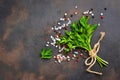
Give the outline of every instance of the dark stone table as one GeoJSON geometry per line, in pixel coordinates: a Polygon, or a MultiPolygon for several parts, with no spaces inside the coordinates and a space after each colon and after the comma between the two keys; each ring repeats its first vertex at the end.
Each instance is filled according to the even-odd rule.
{"type": "MultiPolygon", "coordinates": [[[[120,36],[120,6],[120,0],[0,0],[0,80],[120,80],[120,36]],[[87,68],[84,64],[84,59],[81,58],[78,64],[77,64],[73,62],[64,62],[61,64],[55,64],[53,60],[54,59],[48,60],[41,60],[39,56],[40,51],[42,47],[45,47],[46,39],[48,39],[50,35],[52,32],[50,26],[52,26],[56,23],[59,18],[63,16],[65,12],[69,13],[73,13],[75,8],[73,7],[78,4],[78,9],[79,13],[76,17],[75,15],[73,20],[78,20],[80,17],[83,11],[93,8],[95,14],[95,18],[92,22],[100,22],[101,26],[97,28],[97,29],[94,34],[92,41],[95,43],[100,35],[99,32],[101,31],[105,31],[106,35],[103,41],[102,41],[100,50],[98,54],[100,56],[104,59],[108,61],[110,64],[107,68],[102,69],[103,75],[104,76],[99,76],[92,74],[87,73],[85,69],[87,68]],[[99,15],[102,11],[103,12],[105,16],[104,20],[99,19],[99,15]],[[103,8],[107,8],[106,12],[103,8]]],[[[94,66],[94,70],[99,70],[98,66],[94,66]]]]}

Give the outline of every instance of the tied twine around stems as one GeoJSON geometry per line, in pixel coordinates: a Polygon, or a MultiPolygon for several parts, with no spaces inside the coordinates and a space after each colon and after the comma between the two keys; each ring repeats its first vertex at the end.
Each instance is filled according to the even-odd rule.
{"type": "Polygon", "coordinates": [[[85,65],[88,66],[90,66],[85,70],[91,73],[98,74],[98,75],[102,75],[102,73],[100,72],[95,71],[91,70],[91,68],[96,62],[96,57],[100,47],[100,43],[103,38],[104,38],[105,34],[105,32],[100,32],[101,36],[97,43],[95,44],[93,49],[90,51],[89,52],[89,56],[85,61],[85,65]],[[87,61],[91,60],[90,61],[90,62],[87,61]]]}

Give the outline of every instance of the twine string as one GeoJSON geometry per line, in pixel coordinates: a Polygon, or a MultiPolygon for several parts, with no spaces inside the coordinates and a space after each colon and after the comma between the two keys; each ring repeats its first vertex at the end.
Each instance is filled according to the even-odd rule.
{"type": "Polygon", "coordinates": [[[89,67],[86,69],[88,72],[100,75],[102,75],[102,73],[100,72],[95,71],[91,70],[92,66],[96,63],[96,57],[98,52],[100,48],[100,43],[104,37],[105,36],[105,32],[102,32],[100,33],[101,35],[97,43],[96,43],[91,51],[89,51],[89,56],[85,61],[85,65],[89,67]]]}

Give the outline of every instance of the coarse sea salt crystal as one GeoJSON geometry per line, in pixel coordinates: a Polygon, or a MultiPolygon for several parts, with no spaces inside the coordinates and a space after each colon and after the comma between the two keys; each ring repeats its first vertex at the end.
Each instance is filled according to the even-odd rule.
{"type": "Polygon", "coordinates": [[[49,44],[51,42],[46,42],[49,44]]]}
{"type": "Polygon", "coordinates": [[[52,41],[56,42],[54,41],[56,41],[54,37],[52,36],[49,37],[53,40],[52,41]]]}
{"type": "Polygon", "coordinates": [[[62,18],[59,19],[62,20],[62,18]]]}
{"type": "Polygon", "coordinates": [[[60,25],[62,23],[59,22],[56,24],[60,25]]]}
{"type": "Polygon", "coordinates": [[[93,12],[91,15],[94,16],[93,12]]]}
{"type": "Polygon", "coordinates": [[[58,28],[55,28],[55,30],[58,30],[58,28]]]}
{"type": "Polygon", "coordinates": [[[92,11],[90,11],[89,14],[92,14],[92,11]]]}
{"type": "Polygon", "coordinates": [[[52,44],[50,45],[54,46],[56,45],[52,44]]]}
{"type": "Polygon", "coordinates": [[[53,40],[52,38],[54,44],[56,41],[53,37],[53,40]]]}
{"type": "Polygon", "coordinates": [[[84,12],[82,13],[84,14],[88,14],[89,12],[89,10],[88,10],[84,12]]]}
{"type": "Polygon", "coordinates": [[[72,57],[73,60],[76,58],[72,57]]]}
{"type": "Polygon", "coordinates": [[[83,56],[82,52],[80,55],[81,56],[83,56]]]}
{"type": "Polygon", "coordinates": [[[57,28],[61,30],[62,28],[63,27],[59,27],[57,28]]]}
{"type": "Polygon", "coordinates": [[[54,30],[53,26],[51,29],[54,30]]]}
{"type": "Polygon", "coordinates": [[[68,59],[71,57],[67,56],[68,59]]]}
{"type": "Polygon", "coordinates": [[[58,60],[59,63],[61,63],[61,60],[58,60]]]}
{"type": "Polygon", "coordinates": [[[60,41],[60,38],[56,38],[57,41],[60,41]]]}
{"type": "Polygon", "coordinates": [[[63,14],[66,16],[67,14],[68,13],[63,14]]]}
{"type": "Polygon", "coordinates": [[[75,12],[75,14],[78,14],[78,12],[75,12]]]}
{"type": "Polygon", "coordinates": [[[70,59],[67,60],[70,61],[70,59]]]}
{"type": "Polygon", "coordinates": [[[52,34],[50,37],[51,38],[53,38],[52,34]]]}
{"type": "Polygon", "coordinates": [[[73,53],[73,57],[76,57],[75,53],[74,55],[73,53]]]}
{"type": "Polygon", "coordinates": [[[75,51],[74,53],[77,54],[79,53],[75,51]]]}
{"type": "Polygon", "coordinates": [[[56,56],[53,57],[56,58],[56,56]]]}
{"type": "Polygon", "coordinates": [[[98,23],[98,26],[100,26],[100,23],[98,23]]]}
{"type": "Polygon", "coordinates": [[[100,13],[101,17],[103,14],[104,13],[100,13]]]}
{"type": "Polygon", "coordinates": [[[63,58],[65,61],[67,59],[64,55],[63,58]]]}
{"type": "Polygon", "coordinates": [[[76,8],[78,8],[77,4],[75,7],[76,8]]]}
{"type": "Polygon", "coordinates": [[[65,26],[65,22],[64,24],[59,27],[63,28],[65,26]]]}
{"type": "Polygon", "coordinates": [[[47,43],[46,46],[49,46],[47,43]]]}
{"type": "Polygon", "coordinates": [[[66,23],[66,26],[70,26],[68,25],[71,24],[71,21],[68,17],[68,23],[66,23]]]}
{"type": "Polygon", "coordinates": [[[55,30],[59,30],[58,29],[55,25],[54,28],[55,30]]]}
{"type": "Polygon", "coordinates": [[[64,21],[64,18],[60,18],[61,21],[64,21]]]}

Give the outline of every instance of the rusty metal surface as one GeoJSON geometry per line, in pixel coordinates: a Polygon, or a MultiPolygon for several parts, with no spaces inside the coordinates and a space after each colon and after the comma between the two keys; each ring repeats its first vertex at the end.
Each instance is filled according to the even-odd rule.
{"type": "MultiPolygon", "coordinates": [[[[120,32],[120,26],[119,28],[120,22],[120,9],[119,4],[120,6],[120,0],[67,0],[0,0],[0,80],[120,80],[120,36],[119,38],[120,32]],[[106,18],[102,21],[98,18],[96,18],[96,21],[100,21],[102,24],[97,30],[94,35],[94,37],[93,41],[96,42],[98,38],[100,30],[101,31],[105,31],[106,35],[102,43],[101,48],[99,55],[110,63],[110,65],[106,68],[102,70],[104,74],[103,76],[99,76],[87,73],[85,70],[86,68],[84,65],[83,58],[78,64],[72,63],[74,62],[69,63],[55,64],[52,60],[48,61],[44,61],[40,60],[39,53],[41,48],[44,47],[46,38],[51,34],[51,31],[49,26],[53,25],[60,17],[62,17],[65,12],[73,13],[75,4],[77,4],[80,11],[81,12],[87,10],[91,7],[95,9],[96,17],[100,12],[104,12],[102,8],[107,7],[108,9],[105,13],[106,18]]],[[[75,19],[79,19],[81,13],[79,13],[79,15],[75,17],[75,19]]],[[[97,66],[93,68],[97,70],[97,66]]]]}

